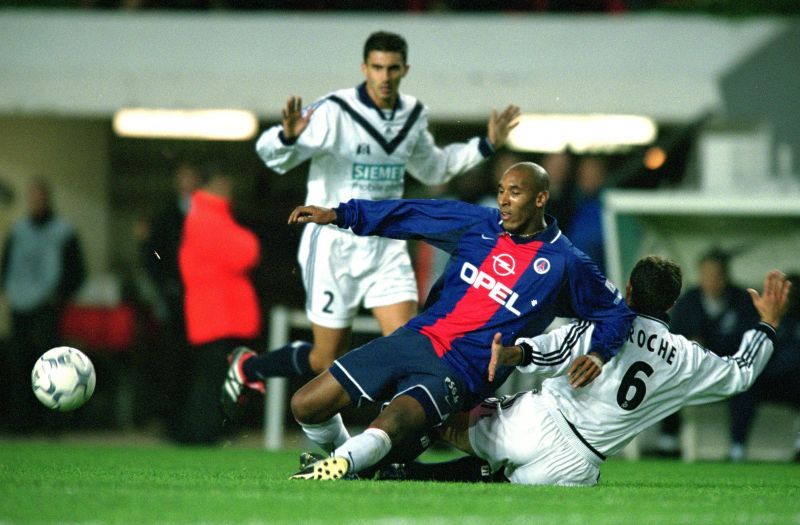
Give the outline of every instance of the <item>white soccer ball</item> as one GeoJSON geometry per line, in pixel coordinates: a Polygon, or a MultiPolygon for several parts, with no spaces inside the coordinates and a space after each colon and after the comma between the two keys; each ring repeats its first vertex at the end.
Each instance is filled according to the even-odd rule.
{"type": "Polygon", "coordinates": [[[51,409],[64,412],[76,409],[84,404],[93,394],[96,382],[96,377],[93,364],[85,354],[74,348],[64,346],[51,349],[44,353],[37,361],[33,368],[31,376],[33,390],[36,396],[42,404],[51,409]]]}

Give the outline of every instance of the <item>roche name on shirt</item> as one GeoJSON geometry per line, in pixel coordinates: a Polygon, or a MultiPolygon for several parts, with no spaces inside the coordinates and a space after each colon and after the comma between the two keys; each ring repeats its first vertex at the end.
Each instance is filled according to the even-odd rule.
{"type": "Polygon", "coordinates": [[[636,345],[643,350],[656,354],[664,360],[667,364],[672,365],[678,350],[664,339],[655,333],[650,333],[640,327],[631,326],[628,336],[628,342],[636,345]]]}

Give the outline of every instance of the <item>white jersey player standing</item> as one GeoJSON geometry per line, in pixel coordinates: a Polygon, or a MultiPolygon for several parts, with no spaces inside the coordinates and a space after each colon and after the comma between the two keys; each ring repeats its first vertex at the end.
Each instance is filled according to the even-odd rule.
{"type": "MultiPolygon", "coordinates": [[[[441,184],[473,167],[504,144],[521,111],[512,104],[499,114],[493,111],[487,125],[487,136],[438,149],[428,129],[428,110],[416,98],[399,92],[400,83],[408,72],[406,41],[401,36],[383,31],[371,34],[365,43],[361,70],[366,81],[357,87],[335,91],[303,109],[300,97],[291,96],[282,112],[282,124],[266,130],[257,141],[256,150],[266,166],[282,174],[310,158],[306,204],[333,207],[354,198],[374,200],[403,197],[405,172],[426,184],[441,184]]],[[[263,379],[272,376],[308,376],[321,372],[348,349],[352,321],[361,305],[371,310],[385,336],[406,323],[417,311],[417,285],[405,242],[377,237],[359,237],[333,226],[309,225],[303,231],[298,256],[307,297],[305,310],[312,325],[313,344],[300,341],[258,356],[248,349],[238,349],[231,357],[231,365],[222,393],[223,409],[232,418],[246,386],[263,391],[263,379]]]]}
{"type": "MultiPolygon", "coordinates": [[[[772,354],[776,329],[786,309],[789,283],[783,274],[774,270],[765,275],[763,295],[752,289],[748,290],[762,321],[743,335],[737,354],[721,357],[682,336],[669,333],[665,314],[680,294],[681,272],[677,264],[652,255],[639,261],[632,272],[627,288],[627,302],[637,314],[626,342],[615,357],[602,366],[588,351],[594,324],[584,321],[569,324],[539,337],[518,339],[514,347],[503,347],[496,338],[488,371],[491,378],[497,365],[518,365],[518,371],[545,376],[540,390],[527,391],[500,399],[490,399],[445,427],[441,436],[460,448],[486,461],[493,471],[500,471],[513,483],[547,485],[595,485],[600,477],[599,467],[606,457],[617,453],[643,430],[685,406],[714,402],[748,389],[763,369],[772,354]],[[588,386],[574,388],[595,377],[588,386]]],[[[417,464],[406,465],[405,479],[453,480],[452,469],[445,464],[417,464]]]]}

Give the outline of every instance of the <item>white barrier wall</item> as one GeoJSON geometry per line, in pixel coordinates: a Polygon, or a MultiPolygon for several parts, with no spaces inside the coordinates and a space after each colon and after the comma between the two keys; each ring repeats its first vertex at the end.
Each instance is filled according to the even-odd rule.
{"type": "Polygon", "coordinates": [[[789,25],[779,18],[735,20],[702,16],[632,15],[545,15],[497,14],[488,15],[318,14],[204,12],[198,13],[103,11],[1,11],[0,18],[3,51],[0,55],[0,113],[52,113],[108,116],[123,105],[172,108],[229,107],[252,109],[264,117],[275,117],[288,96],[295,93],[309,100],[360,81],[361,50],[367,34],[378,29],[403,33],[410,45],[410,72],[403,86],[433,109],[433,119],[485,118],[491,108],[513,102],[529,112],[605,112],[643,114],[662,120],[685,121],[721,104],[717,78],[789,25]]]}

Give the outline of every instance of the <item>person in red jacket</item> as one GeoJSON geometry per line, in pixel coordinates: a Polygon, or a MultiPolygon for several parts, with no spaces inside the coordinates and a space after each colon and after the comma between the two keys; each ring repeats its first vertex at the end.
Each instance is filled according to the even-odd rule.
{"type": "Polygon", "coordinates": [[[227,173],[217,169],[211,171],[207,184],[192,194],[190,210],[184,223],[179,253],[179,265],[185,291],[184,305],[186,322],[187,338],[191,346],[185,369],[188,387],[179,430],[173,438],[184,443],[214,443],[219,439],[222,426],[222,415],[218,405],[219,384],[223,381],[228,366],[227,355],[238,346],[252,343],[261,334],[261,312],[256,292],[250,277],[260,258],[259,241],[253,233],[237,223],[231,211],[232,179],[227,173]]]}

